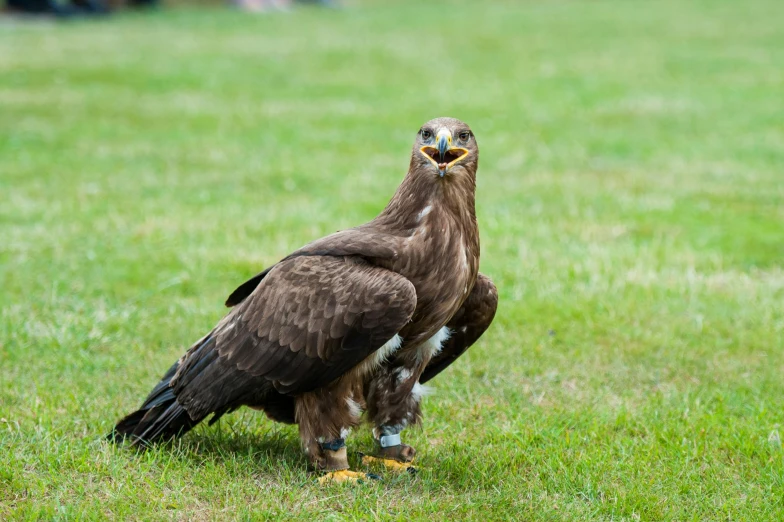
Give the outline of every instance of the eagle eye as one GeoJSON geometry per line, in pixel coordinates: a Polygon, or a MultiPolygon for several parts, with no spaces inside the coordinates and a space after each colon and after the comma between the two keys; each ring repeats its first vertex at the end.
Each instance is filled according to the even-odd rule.
{"type": "Polygon", "coordinates": [[[464,142],[468,141],[470,137],[470,132],[466,131],[464,131],[459,134],[459,139],[464,142]]]}
{"type": "Polygon", "coordinates": [[[429,140],[432,136],[432,132],[428,130],[424,129],[423,128],[420,132],[421,135],[423,140],[429,140]]]}

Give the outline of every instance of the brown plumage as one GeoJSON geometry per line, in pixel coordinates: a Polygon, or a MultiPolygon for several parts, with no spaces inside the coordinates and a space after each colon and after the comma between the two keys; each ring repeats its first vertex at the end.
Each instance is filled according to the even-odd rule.
{"type": "MultiPolygon", "coordinates": [[[[111,437],[139,443],[167,439],[183,433],[212,413],[212,421],[243,405],[263,410],[271,419],[298,424],[303,446],[316,469],[337,470],[348,468],[343,438],[359,423],[361,410],[366,410],[377,440],[394,435],[420,419],[421,384],[440,373],[480,337],[494,317],[498,299],[495,287],[489,279],[479,273],[479,236],[475,212],[475,187],[479,148],[467,124],[453,118],[439,118],[426,123],[416,136],[408,174],[385,209],[370,223],[331,235],[308,244],[238,287],[226,301],[233,310],[171,367],[141,407],[118,423],[111,437]]],[[[382,455],[405,461],[413,458],[414,448],[399,443],[379,450],[382,455]]]]}

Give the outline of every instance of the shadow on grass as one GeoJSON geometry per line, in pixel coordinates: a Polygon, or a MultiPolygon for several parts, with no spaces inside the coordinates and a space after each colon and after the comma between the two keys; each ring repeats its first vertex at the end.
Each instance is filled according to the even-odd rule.
{"type": "Polygon", "coordinates": [[[158,443],[134,449],[127,447],[128,452],[135,453],[135,458],[150,458],[158,462],[169,461],[176,461],[187,467],[225,467],[228,473],[251,473],[278,477],[283,473],[307,473],[309,469],[308,460],[301,449],[296,427],[282,424],[266,419],[263,415],[248,411],[228,415],[211,426],[204,422],[182,437],[172,441],[158,443]]]}
{"type": "Polygon", "coordinates": [[[211,427],[205,423],[199,426],[178,443],[185,457],[200,462],[205,460],[218,461],[249,461],[255,463],[261,471],[265,469],[272,470],[284,467],[293,470],[307,471],[308,463],[300,445],[295,426],[280,424],[265,418],[260,414],[242,412],[230,418],[224,417],[211,427]]]}
{"type": "MultiPolygon", "coordinates": [[[[278,423],[249,410],[224,417],[212,427],[204,423],[178,440],[153,445],[145,449],[140,448],[134,458],[147,460],[155,469],[180,469],[186,473],[215,474],[215,480],[252,480],[262,488],[286,484],[301,487],[316,487],[318,474],[311,468],[307,457],[300,447],[297,427],[278,423]]],[[[371,472],[382,476],[383,480],[378,485],[387,488],[403,488],[423,494],[438,492],[442,494],[457,494],[476,489],[483,482],[499,486],[498,465],[508,466],[508,459],[500,458],[500,463],[476,451],[425,451],[417,464],[417,474],[398,473],[375,466],[364,465],[361,461],[361,451],[374,447],[369,431],[361,430],[349,446],[349,463],[352,470],[371,472]]]]}
{"type": "MultiPolygon", "coordinates": [[[[223,419],[211,427],[204,424],[199,426],[181,440],[174,443],[184,457],[199,462],[207,460],[224,461],[232,459],[250,459],[261,469],[268,465],[270,471],[283,467],[293,471],[308,473],[313,471],[301,446],[296,425],[287,425],[264,418],[256,421],[248,420],[253,417],[252,411],[248,417],[241,414],[225,423],[223,419]]],[[[349,446],[349,462],[352,468],[360,468],[363,448],[372,448],[369,437],[355,437],[349,446]]]]}

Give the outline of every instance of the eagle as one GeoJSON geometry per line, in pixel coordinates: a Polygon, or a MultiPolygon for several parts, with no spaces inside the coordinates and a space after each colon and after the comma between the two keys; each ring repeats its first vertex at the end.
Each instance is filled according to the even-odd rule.
{"type": "Polygon", "coordinates": [[[417,451],[401,441],[401,431],[422,421],[420,405],[427,383],[460,357],[489,327],[497,310],[498,292],[489,278],[479,272],[480,244],[475,208],[475,195],[478,149],[474,134],[467,124],[454,118],[436,118],[424,124],[417,133],[407,174],[384,210],[370,222],[313,241],[241,284],[227,299],[228,314],[169,368],[138,410],[119,421],[108,438],[142,446],[180,436],[211,415],[210,424],[243,405],[263,411],[271,420],[298,425],[302,447],[314,469],[323,472],[321,480],[357,482],[367,476],[349,469],[345,440],[364,414],[371,425],[376,447],[369,456],[390,467],[409,467],[417,451]]]}

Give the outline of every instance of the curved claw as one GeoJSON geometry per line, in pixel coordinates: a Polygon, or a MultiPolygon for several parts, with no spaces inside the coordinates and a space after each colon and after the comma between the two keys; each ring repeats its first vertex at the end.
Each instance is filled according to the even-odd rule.
{"type": "Polygon", "coordinates": [[[322,485],[344,483],[360,484],[367,480],[381,480],[380,476],[374,474],[351,471],[352,470],[340,470],[327,473],[318,479],[319,483],[322,485]]]}

